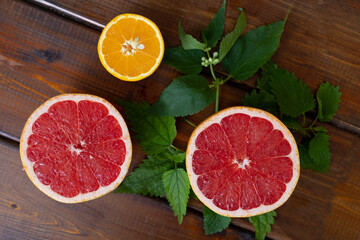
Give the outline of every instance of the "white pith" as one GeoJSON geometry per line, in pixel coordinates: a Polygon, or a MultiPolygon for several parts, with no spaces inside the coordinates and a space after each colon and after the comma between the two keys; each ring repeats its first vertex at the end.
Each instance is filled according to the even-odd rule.
{"type": "MultiPolygon", "coordinates": [[[[101,34],[98,45],[99,52],[99,56],[103,65],[111,74],[124,80],[128,80],[130,81],[144,78],[148,76],[157,69],[161,62],[163,57],[164,51],[161,50],[164,49],[164,42],[160,31],[154,22],[140,15],[134,14],[123,14],[116,17],[107,25],[106,25],[101,34]],[[156,61],[153,67],[147,71],[135,77],[131,77],[123,75],[119,73],[114,69],[110,67],[106,64],[105,66],[104,63],[106,63],[105,56],[103,52],[101,47],[106,37],[106,34],[109,29],[120,20],[126,18],[131,18],[143,21],[149,25],[153,28],[156,34],[156,39],[159,39],[160,45],[160,49],[159,56],[155,57],[156,61]]],[[[124,39],[122,46],[128,44],[134,49],[130,52],[127,52],[124,47],[120,51],[127,56],[135,54],[138,51],[144,50],[146,46],[141,42],[140,36],[133,39],[124,39]]]]}
{"type": "Polygon", "coordinates": [[[136,39],[125,40],[122,46],[121,52],[126,56],[135,54],[135,53],[144,49],[145,49],[145,45],[139,41],[139,37],[134,38],[136,39]]]}
{"type": "MultiPolygon", "coordinates": [[[[55,200],[66,203],[76,203],[91,200],[99,197],[115,189],[122,181],[127,173],[131,161],[132,153],[132,148],[131,141],[127,126],[123,118],[117,110],[108,102],[106,100],[96,96],[87,94],[64,94],[53,97],[44,103],[34,111],[27,121],[23,130],[20,142],[20,153],[23,166],[28,176],[37,187],[44,193],[55,200]],[[120,139],[124,141],[126,150],[125,160],[121,166],[121,171],[116,180],[109,185],[104,187],[100,186],[96,191],[83,194],[81,193],[75,197],[69,198],[60,195],[52,190],[49,185],[44,185],[38,178],[33,169],[34,162],[31,162],[28,158],[26,152],[28,145],[28,139],[32,133],[32,127],[34,123],[40,115],[48,111],[49,107],[55,103],[63,100],[71,100],[77,102],[77,103],[82,100],[88,100],[98,102],[103,104],[109,109],[109,114],[115,117],[121,126],[122,132],[122,136],[120,139]]],[[[82,151],[71,146],[70,150],[79,153],[82,151]]]]}
{"type": "MultiPolygon", "coordinates": [[[[286,202],[292,193],[297,183],[299,176],[300,163],[299,160],[299,155],[296,143],[291,133],[286,126],[281,123],[280,120],[274,122],[275,117],[269,113],[261,110],[247,107],[234,107],[220,111],[204,121],[194,130],[189,140],[186,155],[186,166],[191,185],[194,192],[200,200],[202,202],[208,207],[218,214],[231,217],[247,217],[257,215],[274,210],[286,202]],[[198,134],[214,123],[219,123],[225,117],[237,113],[243,113],[253,117],[261,117],[269,120],[273,124],[274,128],[279,130],[284,134],[284,138],[288,141],[291,147],[291,152],[288,156],[293,162],[293,175],[291,181],[286,184],[286,189],[281,198],[275,203],[271,205],[260,205],[259,207],[248,210],[245,210],[240,208],[234,211],[223,210],[215,205],[212,200],[205,197],[199,188],[197,182],[199,175],[194,174],[192,163],[193,154],[197,150],[195,142],[198,134]]],[[[251,162],[251,159],[244,159],[243,163],[238,163],[239,167],[243,168],[251,162]]]]}

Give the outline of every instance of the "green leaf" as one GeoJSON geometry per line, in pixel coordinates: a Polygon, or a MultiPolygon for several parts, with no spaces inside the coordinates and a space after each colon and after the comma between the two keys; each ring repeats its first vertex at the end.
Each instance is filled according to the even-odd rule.
{"type": "Polygon", "coordinates": [[[318,108],[319,107],[318,111],[319,120],[323,122],[327,122],[331,120],[332,118],[336,113],[338,109],[339,104],[341,100],[340,97],[342,93],[340,92],[339,91],[339,86],[337,87],[332,86],[327,82],[323,84],[322,84],[318,90],[317,93],[318,108]]]}
{"type": "Polygon", "coordinates": [[[277,49],[279,44],[280,40],[284,27],[285,21],[279,21],[265,26],[261,26],[250,31],[238,39],[222,62],[225,69],[229,72],[232,77],[237,80],[245,80],[251,76],[262,66],[270,59],[277,49]]]}
{"type": "Polygon", "coordinates": [[[276,98],[280,107],[280,110],[282,113],[295,118],[301,115],[306,112],[311,110],[315,107],[315,103],[313,95],[310,88],[304,83],[303,83],[301,79],[297,79],[295,75],[290,73],[290,72],[279,69],[273,77],[272,75],[270,84],[272,91],[276,98]]]}
{"type": "Polygon", "coordinates": [[[224,31],[225,15],[226,0],[224,0],[223,4],[213,18],[211,22],[208,26],[205,31],[205,37],[207,40],[207,46],[211,48],[213,48],[217,43],[223,34],[224,31]]]}
{"type": "Polygon", "coordinates": [[[205,45],[207,46],[208,44],[207,45],[207,40],[205,35],[205,31],[202,29],[201,28],[201,33],[202,39],[205,45]]]}
{"type": "Polygon", "coordinates": [[[170,159],[166,158],[162,158],[157,156],[147,155],[148,158],[143,160],[143,162],[133,171],[125,179],[121,184],[115,191],[115,193],[131,193],[161,197],[165,197],[165,191],[164,186],[162,181],[162,177],[165,172],[174,167],[174,163],[170,159]]]}
{"type": "Polygon", "coordinates": [[[171,148],[169,148],[160,154],[162,155],[158,157],[164,158],[170,160],[175,163],[181,163],[185,161],[186,156],[185,152],[178,151],[171,148]]]}
{"type": "Polygon", "coordinates": [[[179,47],[170,48],[166,48],[165,51],[164,55],[163,62],[173,67],[180,72],[184,73],[185,74],[197,74],[201,72],[202,71],[201,58],[205,56],[204,52],[200,50],[186,50],[181,46],[177,46],[179,47]]]}
{"type": "Polygon", "coordinates": [[[330,158],[331,160],[330,145],[329,141],[330,137],[327,134],[323,132],[319,132],[310,140],[309,145],[309,150],[308,152],[309,156],[313,162],[316,167],[315,171],[321,172],[328,171],[330,167],[330,158]]]}
{"type": "Polygon", "coordinates": [[[264,91],[257,92],[255,89],[249,94],[251,95],[247,94],[245,95],[243,100],[242,105],[261,109],[269,112],[275,115],[277,114],[277,110],[278,106],[274,96],[264,91]]]}
{"type": "Polygon", "coordinates": [[[231,218],[229,217],[223,216],[218,214],[214,212],[210,209],[208,207],[204,206],[203,210],[204,224],[204,229],[206,234],[212,234],[223,231],[225,229],[228,227],[231,221],[231,218]]]}
{"type": "Polygon", "coordinates": [[[327,130],[322,126],[320,126],[312,128],[317,132],[325,132],[326,134],[327,130]]]}
{"type": "Polygon", "coordinates": [[[183,217],[186,213],[186,209],[189,196],[190,188],[190,184],[188,176],[186,172],[182,169],[172,169],[174,170],[169,170],[163,174],[162,180],[165,188],[167,198],[170,205],[173,211],[175,216],[178,216],[178,221],[180,225],[182,223],[183,217]]]}
{"type": "Polygon", "coordinates": [[[234,30],[230,33],[225,36],[221,41],[219,51],[219,56],[218,58],[220,62],[221,62],[230,50],[235,43],[236,41],[244,30],[246,25],[246,18],[244,13],[243,10],[237,20],[234,30]]]}
{"type": "Polygon", "coordinates": [[[175,125],[175,121],[174,117],[162,116],[155,116],[150,114],[150,105],[146,103],[132,103],[118,100],[119,104],[125,108],[125,113],[127,117],[130,121],[131,126],[131,130],[136,133],[135,138],[139,140],[139,143],[145,153],[150,154],[155,154],[159,153],[163,151],[171,145],[177,133],[175,125]]]}
{"type": "Polygon", "coordinates": [[[252,223],[255,229],[255,236],[256,240],[261,240],[265,239],[267,233],[271,232],[271,224],[274,224],[274,216],[276,216],[275,210],[261,215],[250,217],[249,216],[249,221],[252,223]]]}
{"type": "Polygon", "coordinates": [[[300,159],[300,164],[301,168],[306,169],[310,169],[316,171],[317,167],[316,166],[312,160],[309,156],[308,152],[309,150],[309,139],[302,144],[298,147],[300,159]]]}
{"type": "Polygon", "coordinates": [[[182,43],[182,45],[185,50],[196,49],[202,50],[205,48],[205,44],[203,43],[201,43],[189,34],[186,34],[179,20],[178,27],[178,35],[182,43]]]}
{"type": "Polygon", "coordinates": [[[192,189],[190,189],[190,192],[189,197],[194,199],[198,199],[197,195],[194,193],[192,189]]]}
{"type": "Polygon", "coordinates": [[[270,87],[271,77],[273,77],[277,75],[275,74],[279,71],[287,71],[283,69],[278,69],[278,67],[275,63],[270,60],[261,67],[261,76],[258,80],[257,78],[257,88],[258,88],[269,93],[271,92],[271,85],[270,87]]]}
{"type": "Polygon", "coordinates": [[[302,135],[307,136],[309,135],[303,127],[298,120],[298,119],[286,116],[283,116],[281,120],[286,126],[288,128],[293,131],[296,131],[301,133],[302,135]]]}
{"type": "Polygon", "coordinates": [[[209,88],[208,81],[204,78],[198,75],[189,75],[185,76],[182,76],[173,80],[173,81],[162,93],[159,99],[153,106],[153,113],[159,115],[182,116],[191,115],[198,112],[202,110],[214,101],[215,97],[215,92],[209,88]]]}

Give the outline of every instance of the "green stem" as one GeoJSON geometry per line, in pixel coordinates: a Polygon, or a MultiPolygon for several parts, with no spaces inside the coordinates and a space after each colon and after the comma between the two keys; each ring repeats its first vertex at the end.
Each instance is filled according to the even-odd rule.
{"type": "Polygon", "coordinates": [[[176,150],[182,152],[180,149],[171,144],[171,147],[176,150]]]}
{"type": "MultiPolygon", "coordinates": [[[[214,80],[215,85],[216,89],[216,94],[215,109],[215,113],[218,112],[219,104],[219,96],[220,88],[219,90],[220,86],[220,81],[216,76],[214,72],[212,63],[210,61],[210,65],[209,63],[211,73],[214,80]]],[[[208,58],[210,58],[210,54],[209,51],[206,51],[208,58]]]]}
{"type": "Polygon", "coordinates": [[[216,94],[215,109],[215,113],[218,112],[219,104],[220,86],[220,82],[218,81],[216,81],[216,94]]]}
{"type": "Polygon", "coordinates": [[[197,126],[184,117],[183,116],[184,121],[193,127],[196,128],[197,126]]]}
{"type": "Polygon", "coordinates": [[[303,114],[303,128],[305,126],[306,122],[305,111],[303,114]]]}
{"type": "MultiPolygon", "coordinates": [[[[309,133],[306,132],[306,130],[313,130],[311,129],[304,129],[306,128],[302,129],[305,130],[305,136],[307,137],[311,137],[309,133]]],[[[295,132],[304,133],[299,130],[294,130],[294,132],[295,132]]]]}
{"type": "Polygon", "coordinates": [[[220,82],[221,85],[225,83],[230,79],[233,77],[230,75],[228,75],[227,78],[226,78],[220,82]]]}
{"type": "MultiPolygon", "coordinates": [[[[211,73],[214,80],[216,81],[217,78],[216,77],[214,72],[212,63],[209,64],[211,73]]],[[[208,58],[210,58],[210,54],[209,51],[206,51],[208,58]]]]}
{"type": "Polygon", "coordinates": [[[312,128],[318,119],[318,114],[315,119],[311,124],[309,127],[310,128],[312,128]]]}

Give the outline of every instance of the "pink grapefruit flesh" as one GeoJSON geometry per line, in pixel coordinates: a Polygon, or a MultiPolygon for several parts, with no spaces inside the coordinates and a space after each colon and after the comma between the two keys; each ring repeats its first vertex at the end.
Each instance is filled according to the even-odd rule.
{"type": "Polygon", "coordinates": [[[233,107],[221,111],[209,117],[196,128],[192,134],[189,141],[186,156],[186,165],[192,188],[200,200],[208,207],[219,214],[232,217],[247,217],[261,214],[277,208],[287,200],[293,191],[299,178],[299,156],[296,143],[291,133],[276,117],[262,110],[246,107],[233,107]]]}
{"type": "Polygon", "coordinates": [[[125,122],[119,112],[107,101],[99,97],[86,94],[63,94],[50,99],[38,108],[29,118],[22,133],[20,144],[20,154],[24,168],[32,182],[43,192],[50,197],[60,202],[73,203],[87,201],[101,196],[115,189],[121,182],[127,173],[131,160],[132,149],[130,136],[125,122]]]}

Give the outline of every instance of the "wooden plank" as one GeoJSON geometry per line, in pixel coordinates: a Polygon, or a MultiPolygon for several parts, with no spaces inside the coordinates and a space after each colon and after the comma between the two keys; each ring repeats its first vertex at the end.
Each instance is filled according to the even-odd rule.
{"type": "MultiPolygon", "coordinates": [[[[10,133],[14,136],[19,137],[24,123],[31,112],[46,99],[62,92],[82,91],[99,95],[111,100],[114,95],[127,100],[140,100],[144,99],[150,102],[156,101],[161,90],[178,74],[168,66],[163,66],[150,78],[135,84],[122,82],[113,78],[103,70],[97,59],[96,48],[98,33],[37,9],[16,1],[4,1],[1,10],[0,20],[2,64],[0,81],[1,103],[0,130],[10,133]]],[[[270,236],[275,239],[317,239],[332,236],[339,236],[355,237],[359,236],[359,231],[356,227],[359,222],[359,180],[359,166],[356,162],[359,157],[359,139],[354,135],[326,125],[330,130],[333,155],[331,171],[328,175],[317,174],[310,171],[303,171],[299,185],[296,189],[294,194],[286,204],[277,211],[279,216],[270,236]]],[[[222,90],[221,108],[240,104],[244,93],[241,89],[227,84],[222,90]]],[[[181,120],[178,120],[178,135],[175,144],[184,150],[192,129],[181,120]]],[[[198,123],[213,112],[213,105],[189,119],[198,123]]],[[[144,156],[136,144],[132,168],[138,164],[144,156]]],[[[250,224],[245,219],[235,219],[232,224],[250,229],[250,224]]],[[[200,209],[202,205],[197,202],[191,202],[191,208],[200,209]]]]}
{"type": "Polygon", "coordinates": [[[236,227],[231,227],[222,233],[211,236],[206,236],[203,231],[203,221],[201,215],[190,210],[184,218],[183,224],[179,225],[165,199],[148,198],[136,195],[110,193],[98,199],[78,204],[67,204],[56,202],[39,191],[31,182],[23,170],[17,147],[8,145],[0,139],[0,183],[0,239],[105,239],[214,239],[252,239],[251,233],[240,231],[236,227]]]}
{"type": "MultiPolygon", "coordinates": [[[[293,72],[313,88],[317,89],[321,83],[328,81],[334,85],[340,85],[340,89],[343,93],[342,102],[337,115],[333,121],[335,125],[360,134],[360,98],[359,94],[360,86],[358,79],[360,75],[360,23],[360,8],[357,3],[350,1],[335,1],[337,0],[315,2],[311,0],[297,0],[291,2],[291,11],[286,25],[285,30],[279,49],[273,58],[280,66],[293,72]]],[[[134,1],[113,1],[107,0],[101,1],[91,0],[84,4],[76,1],[66,0],[53,0],[54,4],[79,14],[104,25],[117,15],[126,12],[138,13],[150,18],[158,25],[163,34],[167,46],[174,46],[180,44],[177,35],[177,23],[180,19],[186,31],[199,38],[199,28],[205,28],[221,4],[222,0],[214,1],[200,1],[196,0],[176,1],[154,1],[150,0],[134,1]]],[[[236,8],[240,6],[246,11],[248,25],[246,31],[260,25],[284,19],[290,5],[290,2],[280,0],[268,1],[263,0],[257,1],[246,0],[244,1],[228,1],[226,17],[226,33],[232,30],[239,12],[236,8]]],[[[254,81],[247,83],[254,87],[254,81]]],[[[32,2],[44,2],[36,0],[28,0],[32,2]]]]}
{"type": "MultiPolygon", "coordinates": [[[[268,236],[274,239],[360,239],[360,198],[360,141],[359,137],[346,131],[339,129],[328,124],[323,125],[328,131],[328,133],[331,137],[330,141],[332,157],[330,171],[322,174],[314,172],[310,170],[301,170],[300,178],[293,194],[285,204],[276,210],[278,215],[272,231],[268,236]]],[[[232,224],[249,230],[253,230],[252,225],[245,219],[238,218],[232,220],[232,224]]],[[[187,133],[192,131],[191,127],[181,122],[178,127],[179,131],[187,133]]],[[[189,205],[200,211],[203,205],[197,201],[191,201],[189,205]]],[[[187,142],[189,135],[181,135],[182,142],[187,142]]],[[[196,125],[198,120],[194,117],[193,121],[196,125]]]]}
{"type": "MultiPolygon", "coordinates": [[[[155,102],[161,91],[172,79],[165,76],[174,76],[178,73],[168,67],[164,66],[159,70],[162,74],[155,73],[151,78],[135,84],[120,81],[112,77],[103,69],[98,60],[96,50],[97,32],[88,29],[72,23],[17,1],[5,1],[1,6],[0,28],[2,32],[0,36],[2,63],[0,84],[1,101],[0,130],[15,139],[19,139],[24,124],[29,115],[44,101],[50,97],[65,92],[84,92],[96,94],[111,100],[116,96],[129,100],[144,100],[155,102]]],[[[117,209],[107,210],[107,214],[113,213],[117,214],[134,203],[134,207],[129,213],[137,211],[136,219],[140,221],[142,215],[152,216],[153,209],[151,203],[158,200],[129,195],[115,195],[119,205],[124,204],[122,210],[117,209]],[[146,203],[141,201],[151,201],[146,203]]],[[[187,237],[178,232],[185,231],[189,239],[204,238],[201,221],[202,217],[197,212],[195,220],[184,220],[189,222],[179,227],[167,226],[172,234],[161,233],[168,239],[187,237]]],[[[20,225],[8,230],[9,224],[22,223],[26,220],[17,219],[11,221],[15,216],[5,213],[0,221],[2,225],[1,234],[9,234],[15,238],[22,238],[14,234],[19,230],[20,225]]],[[[48,229],[49,233],[44,233],[41,238],[49,238],[54,232],[44,226],[54,221],[71,226],[70,218],[78,214],[78,222],[84,217],[78,212],[71,215],[68,209],[59,208],[71,216],[65,219],[52,218],[36,229],[43,232],[48,229]]],[[[235,231],[230,229],[218,236],[220,238],[240,239],[249,236],[243,231],[235,231]]],[[[145,157],[140,151],[139,147],[135,145],[131,170],[145,157]]],[[[19,174],[12,171],[10,175],[0,174],[6,179],[7,189],[0,191],[6,193],[11,188],[16,188],[10,177],[19,174]]],[[[37,203],[37,198],[46,198],[32,188],[17,204],[25,204],[27,198],[34,192],[36,199],[31,203],[37,203]]],[[[51,200],[41,200],[37,207],[44,205],[47,209],[58,208],[51,200]]],[[[161,200],[163,209],[167,210],[172,223],[177,221],[170,210],[165,200],[161,200]]],[[[151,226],[166,232],[167,224],[162,224],[160,220],[151,226]]],[[[96,209],[102,206],[112,206],[110,200],[92,206],[96,209]]],[[[87,222],[82,225],[87,231],[94,219],[86,218],[87,222]]],[[[25,174],[17,192],[18,194],[22,192],[22,184],[27,180],[25,174]]],[[[35,231],[31,222],[24,222],[31,225],[24,230],[35,231]]],[[[12,202],[8,199],[13,197],[12,193],[4,196],[6,202],[12,202]]],[[[132,227],[125,226],[129,231],[138,231],[132,227]]],[[[109,239],[115,239],[115,233],[111,233],[109,239]]],[[[60,233],[59,238],[71,238],[60,233]]],[[[155,211],[154,214],[158,217],[164,215],[155,211]]],[[[83,236],[90,233],[80,231],[83,236]]],[[[77,232],[72,239],[79,238],[77,232]]],[[[58,228],[57,223],[53,222],[54,228],[58,228]]],[[[144,239],[144,235],[140,234],[138,238],[144,239]]],[[[169,221],[165,216],[163,221],[169,221]]],[[[126,219],[120,223],[126,224],[126,219]]],[[[35,239],[35,234],[29,237],[35,239]]],[[[5,165],[2,169],[9,169],[5,165]]],[[[40,218],[47,218],[42,214],[40,218]]],[[[110,224],[111,220],[103,224],[110,224]]],[[[9,157],[4,154],[5,160],[9,157]]],[[[153,232],[158,233],[153,229],[149,229],[153,232]]],[[[133,220],[131,224],[137,225],[133,220]]],[[[132,237],[123,237],[128,239],[132,237]]],[[[116,227],[120,227],[114,223],[116,227]]]]}
{"type": "MultiPolygon", "coordinates": [[[[0,117],[0,131],[7,133],[15,139],[19,139],[23,127],[30,114],[47,99],[58,94],[68,92],[85,92],[101,96],[113,103],[115,98],[137,101],[145,100],[152,103],[157,100],[161,92],[178,74],[175,70],[163,64],[153,75],[146,79],[135,83],[121,81],[111,76],[102,66],[98,58],[96,47],[99,34],[95,31],[63,19],[18,1],[5,1],[0,7],[1,12],[0,19],[1,26],[0,43],[0,96],[0,108],[2,113],[0,117]]],[[[231,104],[240,104],[244,92],[227,84],[222,90],[225,95],[221,102],[221,107],[231,106],[231,104]]],[[[213,112],[213,105],[211,107],[201,115],[202,119],[213,112]]]]}

